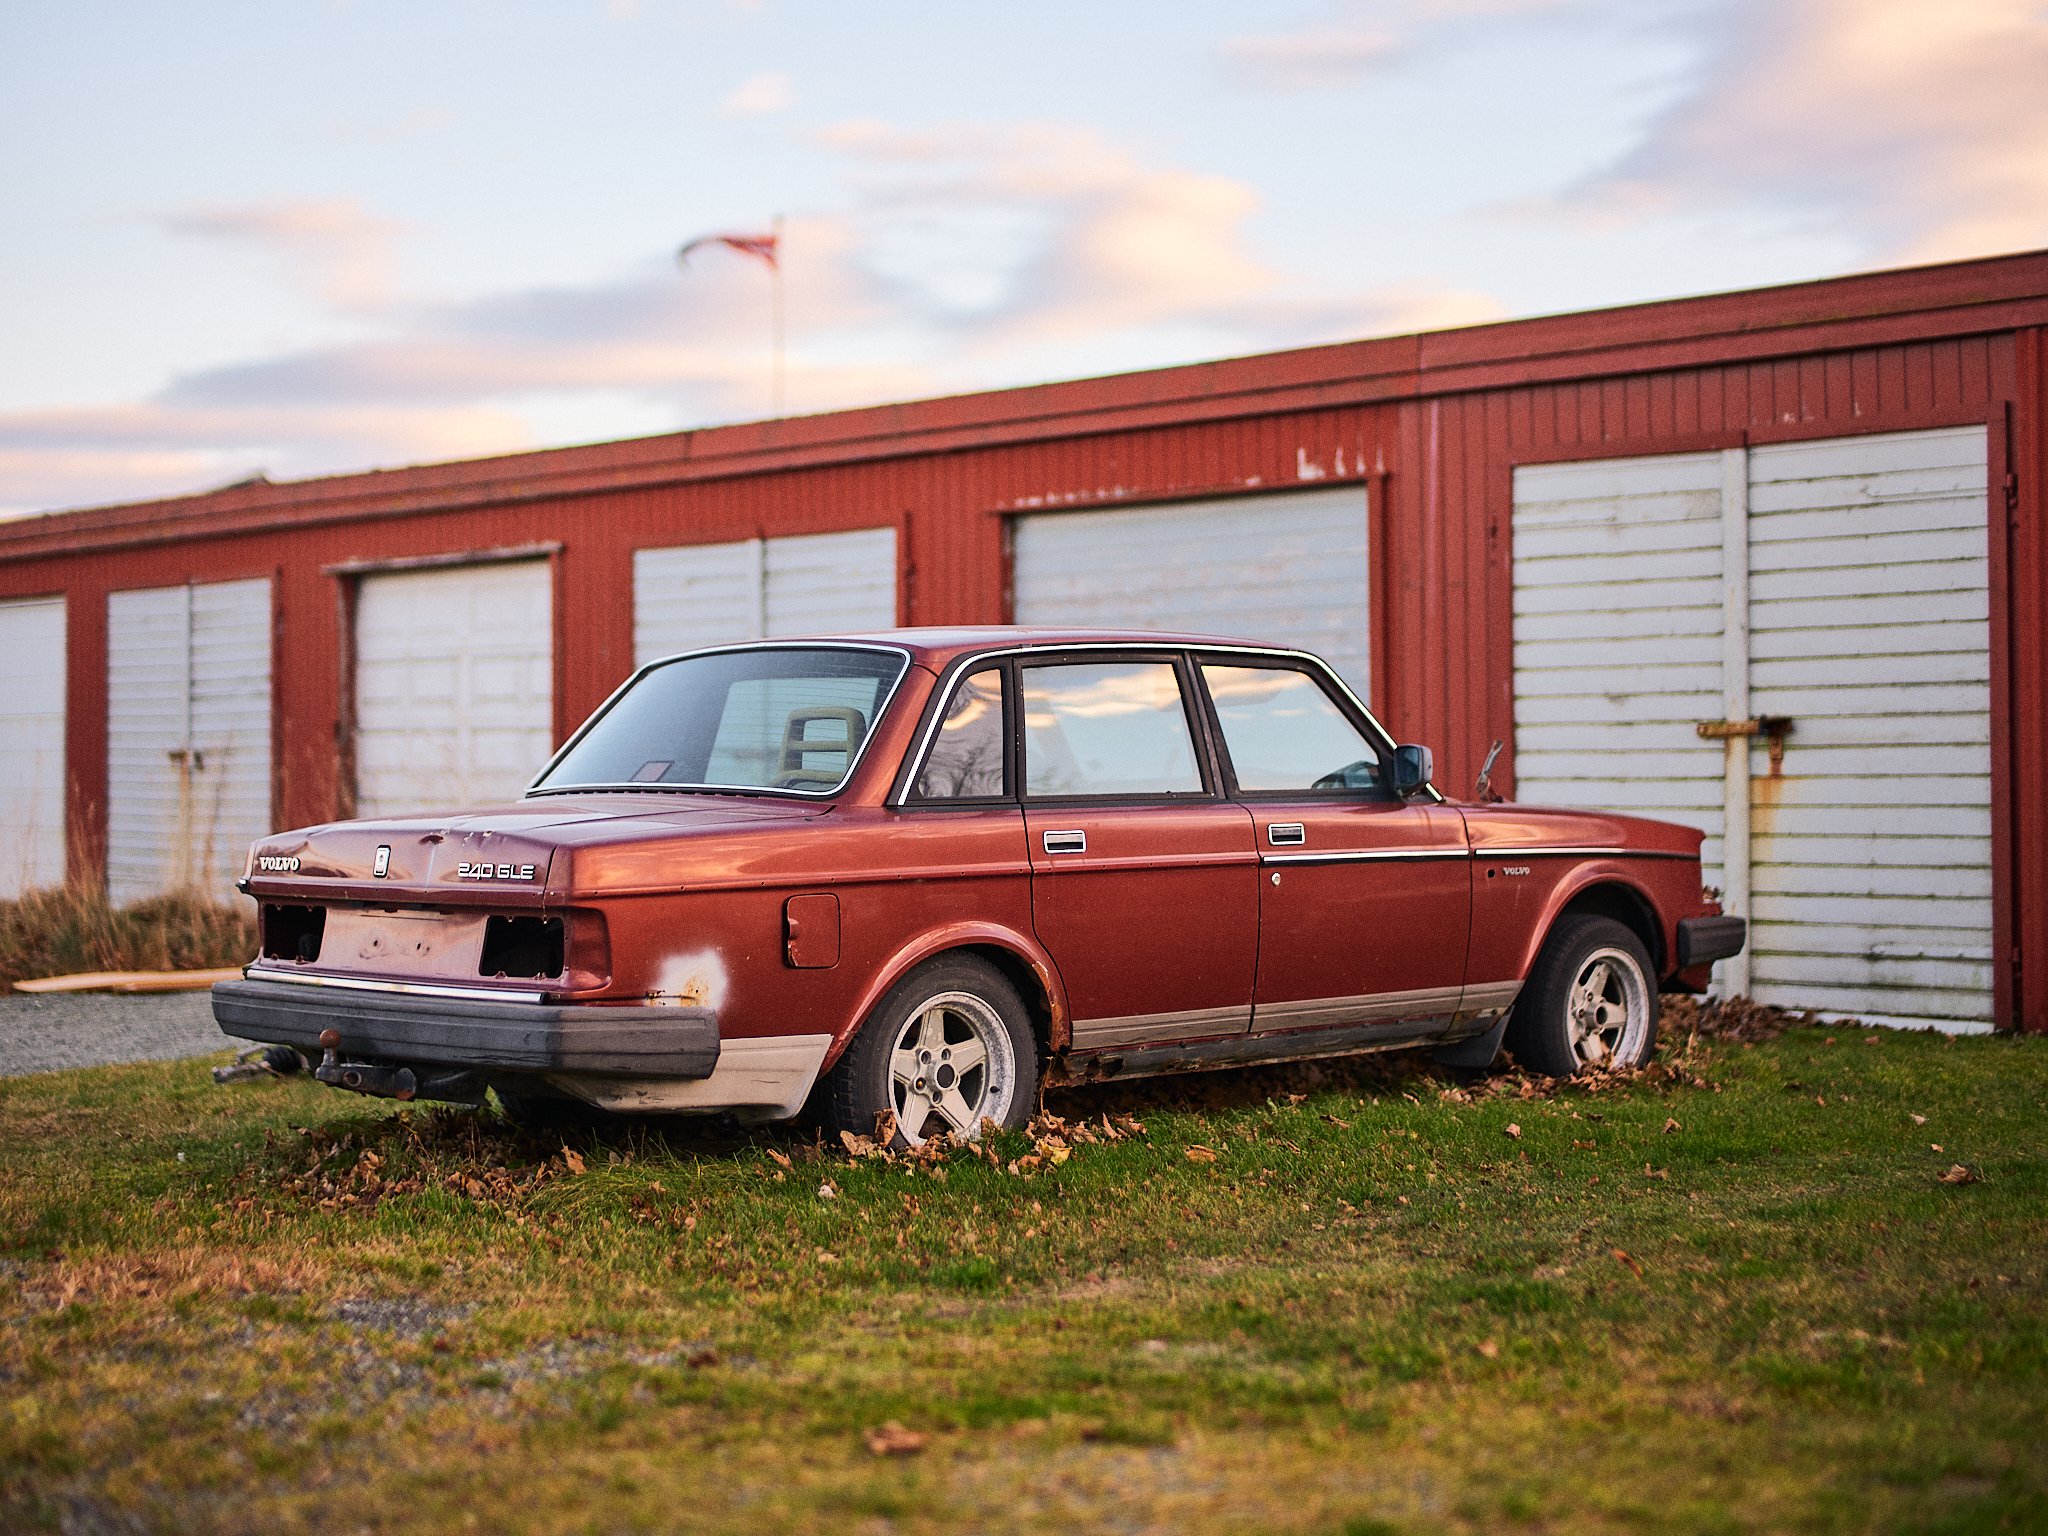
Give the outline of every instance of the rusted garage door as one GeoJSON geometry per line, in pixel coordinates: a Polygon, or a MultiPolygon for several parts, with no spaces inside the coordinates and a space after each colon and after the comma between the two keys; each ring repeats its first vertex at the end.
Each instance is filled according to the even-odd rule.
{"type": "Polygon", "coordinates": [[[0,603],[0,654],[7,658],[11,679],[0,695],[0,897],[13,897],[28,889],[62,883],[65,876],[65,778],[66,602],[62,597],[0,603]]]}
{"type": "Polygon", "coordinates": [[[231,899],[231,881],[243,872],[249,843],[271,831],[271,586],[260,579],[114,592],[108,597],[108,885],[113,899],[125,903],[177,888],[198,888],[219,899],[231,899]]]}
{"type": "Polygon", "coordinates": [[[1708,876],[1754,924],[1750,954],[1720,967],[1724,986],[1782,1006],[1980,1029],[1992,1022],[1988,575],[1985,431],[1972,427],[1766,446],[1720,453],[1526,467],[1516,471],[1514,600],[1517,781],[1523,800],[1637,809],[1707,829],[1708,876]]]}
{"type": "Polygon", "coordinates": [[[1323,655],[1363,698],[1369,685],[1369,623],[1367,503],[1363,486],[1355,486],[1101,511],[1032,513],[1013,520],[1014,615],[1017,623],[1193,631],[1297,646],[1323,655]]]}
{"type": "Polygon", "coordinates": [[[895,529],[881,528],[638,550],[634,558],[635,664],[699,647],[787,635],[885,629],[896,625],[898,581],[895,529]]]}
{"type": "Polygon", "coordinates": [[[367,816],[490,803],[517,796],[552,751],[552,625],[550,569],[543,559],[377,574],[360,577],[356,613],[355,753],[358,814],[367,816]]]}

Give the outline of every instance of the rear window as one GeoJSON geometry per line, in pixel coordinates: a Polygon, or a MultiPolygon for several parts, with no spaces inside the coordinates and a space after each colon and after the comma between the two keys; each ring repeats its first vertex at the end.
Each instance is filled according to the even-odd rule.
{"type": "Polygon", "coordinates": [[[907,662],[897,653],[826,647],[792,647],[702,654],[659,665],[645,674],[591,724],[534,788],[542,790],[607,787],[730,788],[824,794],[842,785],[907,662]]]}

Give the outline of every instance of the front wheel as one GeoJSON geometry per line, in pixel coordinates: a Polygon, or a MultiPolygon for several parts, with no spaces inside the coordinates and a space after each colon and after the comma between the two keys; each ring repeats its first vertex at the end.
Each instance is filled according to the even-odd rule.
{"type": "Polygon", "coordinates": [[[1648,1062],[1655,1042],[1659,1004],[1652,963],[1640,937],[1612,918],[1581,914],[1565,917],[1553,929],[1511,1011],[1505,1042],[1520,1064],[1548,1076],[1565,1077],[1593,1070],[1629,1070],[1648,1062]]]}
{"type": "Polygon", "coordinates": [[[963,955],[943,957],[917,969],[894,987],[865,1022],[834,1069],[830,1102],[833,1127],[860,1135],[875,1135],[880,1115],[894,1116],[894,1147],[915,1146],[942,1131],[960,1139],[978,1138],[984,1120],[1008,1130],[1025,1126],[1036,1100],[1038,1069],[1035,1041],[1020,998],[999,971],[978,958],[963,955]]]}

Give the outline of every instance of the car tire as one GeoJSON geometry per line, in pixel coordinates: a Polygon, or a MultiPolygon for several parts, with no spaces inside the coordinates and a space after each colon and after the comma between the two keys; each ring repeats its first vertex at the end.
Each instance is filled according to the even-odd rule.
{"type": "Polygon", "coordinates": [[[1036,1040],[1023,1005],[1014,988],[995,967],[973,956],[950,954],[923,965],[897,983],[869,1015],[832,1071],[828,1103],[832,1128],[872,1137],[884,1112],[896,1117],[892,1147],[914,1147],[942,1130],[964,1139],[978,1138],[984,1118],[1007,1130],[1023,1128],[1036,1106],[1039,1072],[1036,1040]]]}
{"type": "Polygon", "coordinates": [[[1512,1009],[1504,1044],[1527,1070],[1562,1078],[1593,1070],[1629,1070],[1649,1061],[1654,1046],[1660,1005],[1654,969],[1642,940],[1624,924],[1607,917],[1579,913],[1561,918],[1551,931],[1512,1009]]]}

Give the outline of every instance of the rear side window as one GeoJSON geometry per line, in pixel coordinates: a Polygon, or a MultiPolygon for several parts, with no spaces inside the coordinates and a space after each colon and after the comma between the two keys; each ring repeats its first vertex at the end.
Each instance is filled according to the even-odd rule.
{"type": "Polygon", "coordinates": [[[1007,794],[1006,755],[1007,735],[1004,722],[1004,678],[1000,668],[987,668],[968,675],[952,692],[946,712],[911,793],[919,800],[996,799],[1007,794]]]}
{"type": "Polygon", "coordinates": [[[1169,662],[1107,662],[1023,667],[1019,676],[1024,717],[1026,790],[1032,796],[1200,794],[1203,786],[1176,668],[1169,662]]]}
{"type": "Polygon", "coordinates": [[[1309,673],[1289,668],[1262,668],[1208,664],[1202,667],[1203,678],[1216,712],[1238,789],[1249,792],[1374,790],[1383,782],[1378,750],[1309,673]]]}

